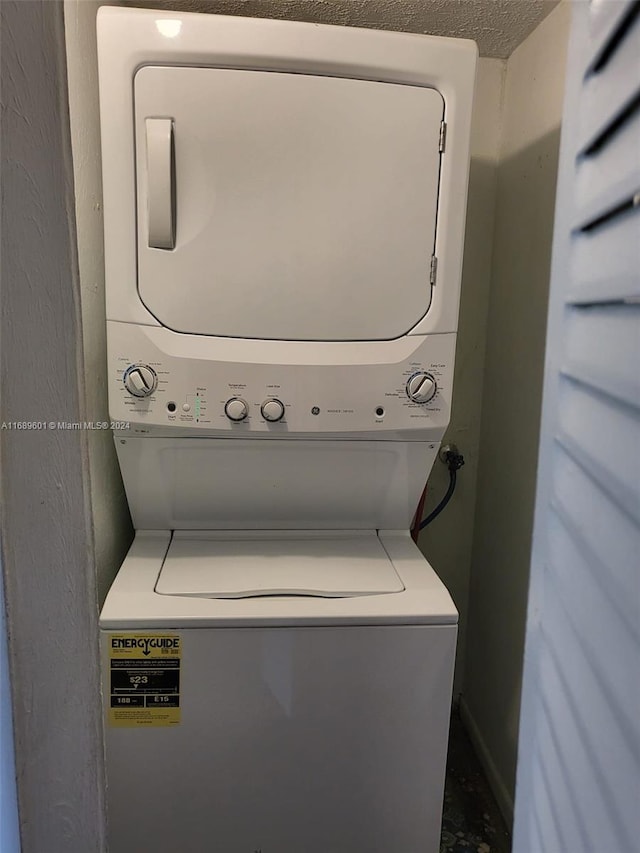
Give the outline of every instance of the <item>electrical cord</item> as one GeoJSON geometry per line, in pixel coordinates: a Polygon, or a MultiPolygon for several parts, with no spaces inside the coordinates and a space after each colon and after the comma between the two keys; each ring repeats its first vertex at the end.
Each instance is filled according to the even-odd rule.
{"type": "Polygon", "coordinates": [[[446,454],[445,460],[449,471],[450,479],[447,491],[442,499],[426,518],[419,523],[418,530],[422,530],[436,518],[448,504],[455,491],[457,476],[457,472],[464,464],[464,457],[459,453],[450,449],[446,454]]]}

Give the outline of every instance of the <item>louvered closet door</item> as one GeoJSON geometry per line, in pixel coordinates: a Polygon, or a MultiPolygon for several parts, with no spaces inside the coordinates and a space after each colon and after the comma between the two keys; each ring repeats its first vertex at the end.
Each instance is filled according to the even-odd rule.
{"type": "Polygon", "coordinates": [[[617,0],[580,1],[574,7],[556,218],[540,458],[521,724],[514,844],[515,853],[635,853],[640,850],[640,3],[617,0]]]}

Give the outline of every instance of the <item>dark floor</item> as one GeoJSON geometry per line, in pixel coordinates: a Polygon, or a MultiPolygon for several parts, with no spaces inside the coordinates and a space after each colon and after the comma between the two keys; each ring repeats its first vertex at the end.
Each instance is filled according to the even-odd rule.
{"type": "Polygon", "coordinates": [[[458,716],[453,716],[451,723],[445,792],[443,824],[440,853],[511,853],[511,842],[505,824],[465,730],[458,716]]]}

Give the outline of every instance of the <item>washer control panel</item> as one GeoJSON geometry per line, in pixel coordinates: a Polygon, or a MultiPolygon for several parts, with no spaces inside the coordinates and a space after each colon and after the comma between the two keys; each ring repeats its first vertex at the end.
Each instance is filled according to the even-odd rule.
{"type": "Polygon", "coordinates": [[[110,381],[110,411],[112,419],[129,422],[137,432],[157,432],[157,428],[197,429],[214,434],[363,434],[393,437],[390,433],[422,432],[421,439],[429,432],[428,440],[447,425],[450,413],[455,334],[437,335],[366,344],[306,345],[284,343],[280,350],[266,342],[233,342],[188,341],[189,356],[178,356],[174,350],[181,339],[166,329],[108,322],[110,381]],[[217,345],[221,354],[248,352],[247,362],[209,357],[217,345]],[[285,356],[281,361],[258,362],[257,356],[272,353],[285,356]],[[313,363],[300,363],[307,352],[314,356],[313,363]]]}

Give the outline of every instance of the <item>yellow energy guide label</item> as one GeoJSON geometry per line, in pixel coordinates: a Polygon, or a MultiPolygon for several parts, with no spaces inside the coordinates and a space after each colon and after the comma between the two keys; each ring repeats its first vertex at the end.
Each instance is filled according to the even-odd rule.
{"type": "Polygon", "coordinates": [[[145,727],[173,726],[180,724],[180,687],[181,637],[173,634],[127,634],[110,634],[108,641],[109,645],[110,686],[109,725],[117,727],[145,727]]]}

